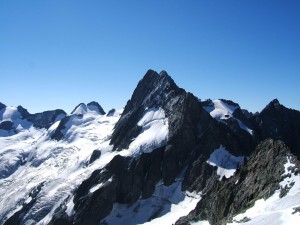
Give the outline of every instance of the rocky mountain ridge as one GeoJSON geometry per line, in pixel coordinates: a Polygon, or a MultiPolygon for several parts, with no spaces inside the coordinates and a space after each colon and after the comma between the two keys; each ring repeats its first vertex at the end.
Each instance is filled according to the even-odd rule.
{"type": "MultiPolygon", "coordinates": [[[[79,104],[70,115],[58,110],[31,115],[21,107],[12,110],[0,103],[0,128],[7,137],[19,136],[30,129],[39,137],[28,146],[24,143],[22,153],[19,146],[3,142],[1,155],[17,157],[13,165],[9,160],[5,162],[11,169],[0,182],[0,186],[9,187],[22,173],[23,169],[33,171],[40,167],[57,169],[61,171],[49,180],[42,178],[36,180],[37,186],[28,193],[15,209],[3,208],[0,218],[5,224],[51,224],[55,225],[66,224],[118,224],[123,223],[130,224],[145,223],[154,224],[161,219],[168,218],[169,224],[175,223],[183,215],[177,224],[187,224],[205,220],[213,224],[225,224],[242,211],[252,207],[254,202],[262,198],[268,198],[281,189],[282,176],[285,172],[287,157],[294,162],[293,176],[298,178],[300,134],[299,130],[300,112],[285,108],[275,99],[261,112],[254,115],[240,108],[238,104],[225,99],[200,101],[197,97],[178,87],[172,78],[163,70],[160,74],[150,69],[138,84],[131,98],[127,103],[122,113],[117,113],[115,109],[106,114],[99,103],[79,104]],[[193,208],[181,215],[173,212],[172,208],[180,207],[185,201],[199,202],[194,210],[190,212],[193,208]],[[20,119],[29,123],[21,129],[16,126],[20,119]],[[62,181],[70,184],[66,192],[59,188],[65,185],[62,181]],[[52,190],[56,197],[48,196],[46,192],[52,190]],[[47,197],[49,202],[58,201],[47,207],[47,197]],[[8,117],[7,109],[14,113],[8,117]],[[152,201],[151,211],[147,203],[152,201]],[[130,214],[132,218],[127,218],[125,214],[130,214]],[[64,159],[58,164],[58,159],[64,159]],[[66,175],[60,175],[63,170],[66,175]],[[10,131],[14,126],[15,132],[10,131]]],[[[0,203],[4,205],[12,201],[7,196],[0,203]]],[[[20,189],[13,192],[21,196],[20,189]]],[[[21,183],[25,188],[27,184],[21,183]]],[[[285,191],[289,193],[288,187],[285,191]]]]}

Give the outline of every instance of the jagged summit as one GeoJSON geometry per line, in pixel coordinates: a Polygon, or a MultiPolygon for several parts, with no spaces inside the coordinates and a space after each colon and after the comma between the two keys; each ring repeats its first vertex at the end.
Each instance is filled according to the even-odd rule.
{"type": "Polygon", "coordinates": [[[159,73],[153,70],[148,70],[147,72],[142,79],[138,84],[136,89],[133,94],[133,96],[134,96],[136,92],[140,91],[140,89],[145,89],[145,91],[152,91],[152,89],[156,90],[158,89],[168,91],[166,90],[170,90],[166,88],[178,89],[178,87],[174,81],[171,77],[166,71],[162,71],[159,73]]]}
{"type": "Polygon", "coordinates": [[[267,105],[262,111],[262,112],[268,110],[278,110],[283,107],[284,107],[284,106],[280,104],[279,100],[276,98],[274,99],[268,104],[267,105]]]}
{"type": "Polygon", "coordinates": [[[71,113],[72,114],[82,115],[88,112],[90,112],[92,111],[102,115],[106,114],[105,113],[105,112],[98,102],[94,101],[92,101],[86,105],[85,103],[81,103],[77,105],[71,113]]]}
{"type": "Polygon", "coordinates": [[[87,112],[87,108],[86,104],[82,103],[78,104],[72,111],[71,114],[85,114],[87,112]]]}
{"type": "Polygon", "coordinates": [[[141,128],[137,125],[142,118],[146,110],[154,110],[152,111],[161,110],[166,113],[165,117],[170,117],[169,112],[173,110],[173,106],[186,98],[186,92],[182,89],[177,86],[172,78],[165,71],[161,71],[159,74],[153,70],[148,70],[144,76],[139,82],[131,98],[127,103],[120,119],[116,125],[111,141],[115,148],[121,149],[129,147],[130,140],[134,138],[141,132],[141,128]]]}
{"type": "MultiPolygon", "coordinates": [[[[209,220],[212,225],[219,225],[218,221],[224,221],[253,205],[255,201],[265,197],[265,201],[274,209],[275,214],[263,216],[272,220],[280,212],[285,219],[287,215],[298,222],[289,224],[298,224],[299,200],[300,192],[299,161],[290,155],[288,148],[300,158],[300,112],[286,108],[280,104],[278,100],[273,100],[262,113],[253,114],[243,111],[237,103],[222,99],[203,101],[193,95],[178,87],[166,71],[157,72],[150,69],[138,84],[124,110],[111,110],[103,117],[104,111],[97,102],[81,103],[68,116],[63,110],[55,110],[31,115],[24,107],[4,107],[0,112],[0,202],[0,225],[17,224],[73,225],[124,224],[175,224],[179,217],[189,215],[178,222],[185,225],[194,220],[209,220]],[[276,194],[276,204],[269,202],[274,200],[272,192],[276,194]],[[285,208],[287,202],[292,203],[285,208]]],[[[259,216],[246,214],[247,218],[241,215],[235,217],[236,221],[247,221],[251,219],[251,224],[265,224],[256,220],[259,216]]]]}
{"type": "Polygon", "coordinates": [[[173,97],[179,94],[184,92],[184,90],[178,87],[172,78],[168,75],[166,71],[162,71],[158,74],[155,70],[148,70],[141,81],[138,84],[132,95],[131,99],[128,101],[123,114],[125,114],[133,108],[138,107],[142,105],[150,107],[156,106],[160,106],[168,99],[172,96],[173,97]]]}

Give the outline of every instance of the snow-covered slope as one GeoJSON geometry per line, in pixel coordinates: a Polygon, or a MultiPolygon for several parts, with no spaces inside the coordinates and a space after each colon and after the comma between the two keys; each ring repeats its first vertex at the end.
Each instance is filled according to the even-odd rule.
{"type": "MultiPolygon", "coordinates": [[[[110,162],[112,158],[118,154],[125,156],[137,156],[145,152],[149,152],[165,144],[168,138],[168,121],[162,109],[146,109],[144,115],[137,125],[142,128],[140,133],[135,140],[132,141],[129,148],[119,152],[113,152],[112,148],[109,144],[112,131],[121,114],[122,110],[108,116],[100,114],[81,105],[79,105],[64,125],[64,129],[61,130],[63,137],[59,142],[51,138],[61,122],[60,120],[56,122],[48,129],[37,129],[33,127],[31,123],[21,119],[20,115],[16,109],[12,107],[2,111],[1,119],[11,120],[15,123],[26,124],[26,129],[19,127],[19,133],[9,136],[5,135],[0,138],[0,171],[1,175],[0,180],[0,221],[4,222],[8,218],[21,211],[25,214],[22,221],[28,223],[46,224],[50,222],[55,209],[64,203],[68,206],[67,211],[69,215],[72,215],[73,206],[72,197],[74,189],[95,170],[100,168],[110,162]],[[101,156],[91,164],[88,163],[91,156],[94,150],[101,150],[101,156]],[[29,204],[32,204],[28,211],[23,211],[29,204]],[[36,190],[36,196],[32,197],[34,190],[36,190]]],[[[101,186],[95,186],[91,192],[95,191],[101,186]]],[[[166,204],[162,202],[161,205],[166,204]]]]}
{"type": "Polygon", "coordinates": [[[215,99],[217,100],[207,100],[203,101],[204,105],[203,108],[214,118],[219,121],[227,122],[225,121],[229,119],[235,119],[238,123],[239,127],[247,132],[252,135],[253,135],[253,130],[251,129],[247,126],[238,118],[234,114],[237,110],[241,110],[239,106],[233,102],[220,99],[215,99]]]}
{"type": "MultiPolygon", "coordinates": [[[[0,137],[1,172],[0,189],[0,218],[1,224],[8,218],[29,204],[34,203],[32,207],[27,212],[22,222],[39,221],[39,224],[47,224],[51,218],[54,209],[65,201],[69,201],[73,190],[96,169],[108,163],[116,153],[111,153],[112,146],[109,146],[110,135],[115,124],[118,120],[120,116],[113,116],[109,117],[93,113],[87,113],[80,117],[74,116],[67,125],[64,138],[58,142],[49,138],[60,122],[59,120],[48,129],[37,129],[31,126],[14,135],[6,137],[0,137]],[[92,164],[88,165],[89,158],[95,149],[101,150],[101,157],[92,164]],[[41,188],[34,200],[31,196],[33,189],[40,186],[41,188]]],[[[9,109],[9,114],[6,110],[2,117],[6,119],[19,119],[19,114],[14,111],[9,109]]]]}
{"type": "Polygon", "coordinates": [[[142,129],[141,133],[132,141],[129,147],[130,151],[136,152],[140,151],[143,152],[148,153],[155,149],[166,145],[168,138],[168,120],[165,115],[163,109],[151,108],[152,109],[146,109],[143,118],[137,123],[142,129]]]}
{"type": "Polygon", "coordinates": [[[204,107],[205,110],[210,113],[210,115],[214,118],[218,120],[231,118],[232,117],[235,110],[238,109],[238,106],[236,106],[230,105],[221,100],[217,99],[218,100],[212,100],[210,105],[204,107]]]}

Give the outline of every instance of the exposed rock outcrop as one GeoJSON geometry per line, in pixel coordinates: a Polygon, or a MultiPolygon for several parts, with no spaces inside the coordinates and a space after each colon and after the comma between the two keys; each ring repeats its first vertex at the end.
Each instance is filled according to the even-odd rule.
{"type": "Polygon", "coordinates": [[[252,124],[254,125],[257,132],[260,140],[263,140],[267,138],[271,138],[277,140],[281,140],[285,142],[290,148],[293,153],[300,159],[300,112],[292,109],[289,109],[280,104],[278,100],[274,99],[263,109],[261,113],[254,115],[251,119],[252,124]]]}
{"type": "Polygon", "coordinates": [[[297,165],[299,167],[296,157],[292,155],[288,147],[281,141],[276,141],[271,139],[267,139],[258,145],[250,160],[241,168],[239,170],[235,176],[223,182],[215,181],[210,190],[207,191],[195,209],[187,216],[180,219],[176,224],[179,225],[187,224],[191,221],[208,220],[211,225],[219,225],[224,224],[235,215],[253,206],[255,201],[262,198],[266,199],[271,196],[274,192],[280,188],[279,184],[285,171],[284,164],[287,163],[287,157],[290,157],[297,165]]]}

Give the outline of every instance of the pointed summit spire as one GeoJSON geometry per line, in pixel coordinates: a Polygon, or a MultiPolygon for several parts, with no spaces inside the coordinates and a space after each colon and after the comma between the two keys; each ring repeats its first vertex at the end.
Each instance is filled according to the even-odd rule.
{"type": "Polygon", "coordinates": [[[125,114],[129,111],[136,107],[143,105],[147,107],[159,106],[165,102],[167,97],[171,92],[175,95],[185,91],[178,87],[172,78],[168,75],[166,71],[162,71],[158,74],[156,71],[149,69],[142,79],[138,84],[134,91],[132,96],[125,108],[123,114],[125,114]]]}
{"type": "Polygon", "coordinates": [[[274,99],[267,105],[263,111],[267,109],[274,109],[278,110],[281,106],[281,105],[278,99],[276,98],[274,99]]]}

